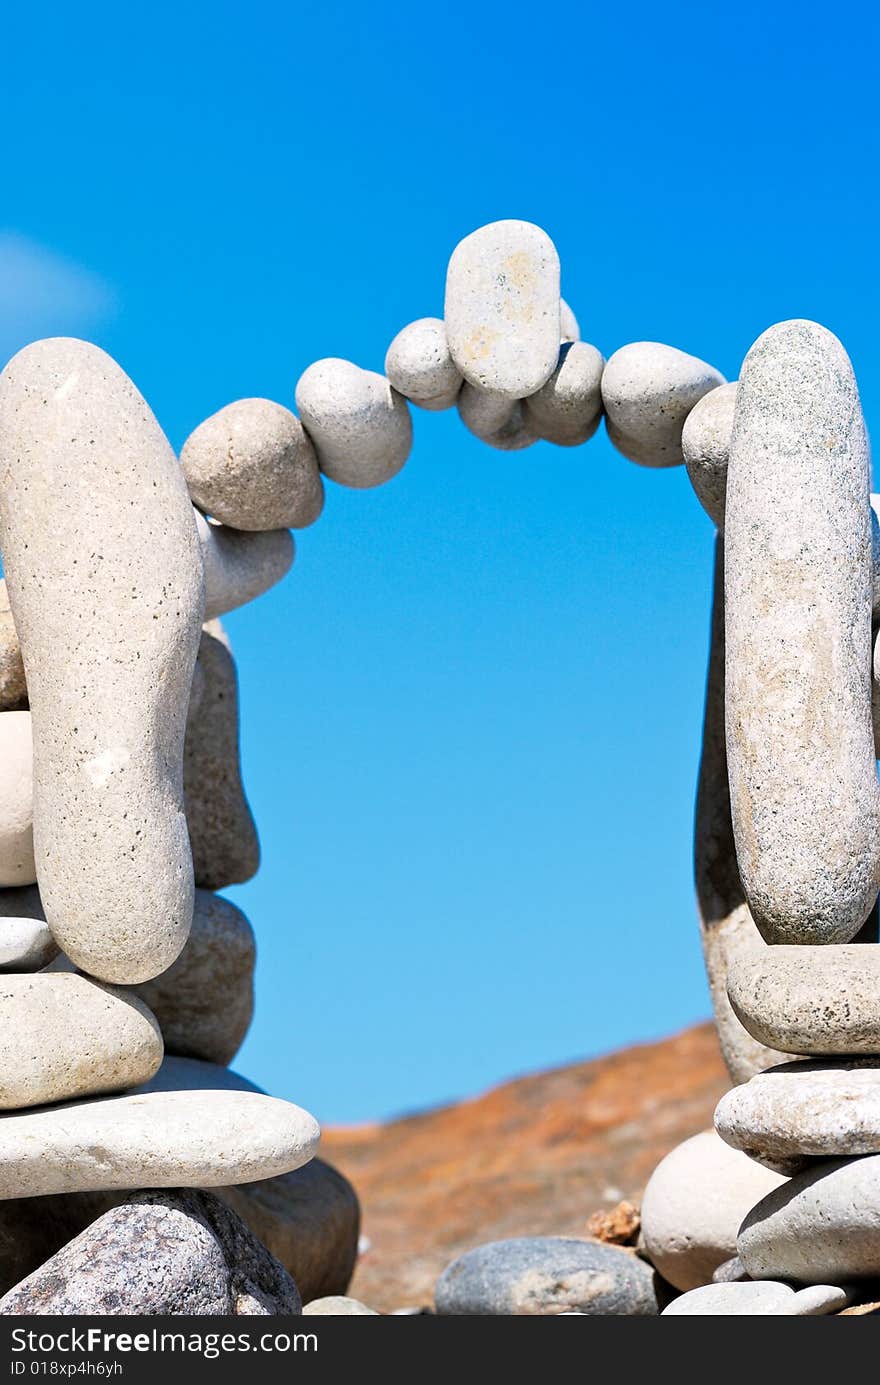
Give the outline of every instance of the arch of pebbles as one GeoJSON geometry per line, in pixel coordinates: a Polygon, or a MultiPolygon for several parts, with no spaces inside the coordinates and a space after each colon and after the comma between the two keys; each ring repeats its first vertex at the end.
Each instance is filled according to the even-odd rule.
{"type": "MultiPolygon", "coordinates": [[[[455,248],[448,267],[444,316],[408,324],[388,347],[384,376],[337,358],[311,364],[295,387],[297,412],[264,398],[235,401],[198,426],[176,458],[148,406],[121,369],[94,345],[66,338],[36,342],[20,352],[0,375],[0,539],[5,575],[0,601],[0,1034],[0,1200],[104,1196],[91,1204],[117,1254],[83,1308],[82,1267],[92,1253],[89,1228],[0,1300],[0,1312],[101,1311],[115,1292],[129,1312],[297,1312],[299,1297],[287,1274],[235,1220],[244,1184],[284,1179],[313,1158],[319,1130],[308,1112],[263,1094],[227,1070],[251,1020],[254,940],[248,920],[216,891],[255,874],[260,848],[239,773],[236,665],[218,618],[279,582],[294,560],[292,533],[321,516],[325,479],[358,489],[383,484],[403,468],[413,443],[410,408],[457,409],[467,429],[495,449],[585,444],[603,421],[616,450],[643,467],[686,466],[698,499],[718,531],[710,662],[694,848],[701,929],[719,1037],[735,1086],[717,1109],[717,1131],[673,1152],[653,1177],[643,1207],[646,1254],[681,1294],[666,1312],[815,1314],[840,1308],[857,1279],[880,1275],[880,949],[870,947],[880,876],[880,800],[875,757],[872,621],[880,603],[880,531],[871,506],[868,447],[854,375],[842,345],[820,325],[800,320],[771,326],[750,349],[736,383],[693,355],[652,341],[621,346],[606,362],[560,296],[560,261],[547,233],[524,221],[502,221],[477,230],[455,248]],[[216,1285],[194,1305],[176,1269],[162,1264],[169,1292],[144,1308],[124,1237],[129,1224],[146,1246],[171,1217],[224,1251],[216,1285]],[[695,1198],[714,1199],[717,1226],[700,1232],[695,1198]],[[226,1209],[205,1194],[155,1190],[224,1188],[226,1209]]],[[[437,1290],[440,1313],[658,1312],[646,1262],[622,1249],[547,1238],[482,1247],[449,1267],[437,1290]]]]}

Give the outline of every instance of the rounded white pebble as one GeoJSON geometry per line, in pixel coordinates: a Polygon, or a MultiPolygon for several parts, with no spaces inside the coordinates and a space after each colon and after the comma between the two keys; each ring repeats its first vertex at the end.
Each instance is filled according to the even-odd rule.
{"type": "Polygon", "coordinates": [[[724,521],[729,453],[737,391],[737,381],[718,386],[702,397],[687,416],[682,433],[682,450],[689,477],[696,495],[707,514],[719,528],[723,528],[724,521]]]}
{"type": "Polygon", "coordinates": [[[406,401],[391,385],[385,377],[338,358],[325,358],[308,367],[297,383],[295,397],[302,422],[314,444],[322,472],[336,482],[354,488],[367,488],[383,484],[399,472],[408,458],[412,443],[412,424],[406,401]]]}
{"type": "Polygon", "coordinates": [[[602,393],[609,438],[620,453],[636,463],[650,467],[668,467],[683,463],[682,430],[688,414],[705,394],[726,382],[721,374],[703,361],[675,348],[655,342],[637,342],[621,348],[610,357],[603,372],[602,393]]]}
{"type": "Polygon", "coordinates": [[[272,530],[260,532],[238,531],[205,519],[201,513],[194,511],[203,558],[205,589],[204,621],[210,621],[255,599],[281,580],[291,568],[295,553],[294,539],[289,530],[272,530]]]}
{"type": "Polygon", "coordinates": [[[588,440],[598,428],[602,413],[601,387],[604,359],[595,347],[580,341],[567,341],[562,344],[556,369],[543,387],[524,401],[524,422],[540,437],[557,445],[576,446],[588,440]]]}
{"type": "Polygon", "coordinates": [[[537,441],[537,435],[530,426],[526,418],[522,401],[488,394],[465,382],[460,391],[458,398],[459,415],[466,428],[481,441],[494,448],[506,451],[523,449],[537,441]]]}
{"type": "Polygon", "coordinates": [[[419,407],[431,411],[437,411],[451,407],[455,401],[462,383],[462,377],[450,354],[444,323],[441,319],[429,317],[414,321],[400,331],[389,346],[385,360],[385,373],[393,388],[419,407]]]}

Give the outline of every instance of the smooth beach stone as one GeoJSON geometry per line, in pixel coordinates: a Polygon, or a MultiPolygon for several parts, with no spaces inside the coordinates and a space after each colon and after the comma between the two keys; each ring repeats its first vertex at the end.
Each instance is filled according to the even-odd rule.
{"type": "Polygon", "coordinates": [[[848,1304],[850,1296],[846,1289],[828,1285],[816,1285],[799,1291],[789,1285],[771,1280],[734,1283],[720,1283],[697,1288],[672,1301],[663,1311],[662,1316],[714,1315],[769,1316],[817,1316],[838,1312],[848,1304]]]}
{"type": "Polygon", "coordinates": [[[0,1116],[0,1198],[18,1198],[65,1192],[151,1187],[236,1185],[283,1174],[309,1161],[318,1145],[319,1131],[313,1116],[290,1103],[249,1091],[225,1090],[176,1090],[106,1097],[0,1116]]]}
{"type": "Polygon", "coordinates": [[[818,1056],[841,1054],[880,1054],[880,947],[857,943],[833,946],[776,946],[736,963],[727,977],[730,1002],[741,1022],[756,1038],[784,1052],[818,1056]]]}
{"type": "Polygon", "coordinates": [[[211,1194],[186,1190],[157,1193],[135,1193],[100,1217],[0,1300],[1,1315],[132,1315],[297,1315],[302,1302],[293,1279],[230,1209],[211,1194]]]}
{"type": "Polygon", "coordinates": [[[725,382],[724,377],[710,365],[678,349],[655,342],[637,342],[620,348],[608,359],[603,372],[601,390],[608,434],[615,448],[630,460],[647,467],[668,467],[683,463],[682,432],[687,416],[702,397],[725,382]]]}
{"type": "Polygon", "coordinates": [[[860,929],[876,900],[880,881],[880,803],[871,718],[871,613],[872,579],[868,444],[852,366],[837,338],[815,323],[793,320],[768,329],[748,352],[739,381],[728,472],[725,531],[727,676],[727,741],[732,810],[738,863],[752,914],[765,939],[772,944],[848,943],[860,929]]]}
{"type": "Polygon", "coordinates": [[[642,1231],[648,1257],[662,1276],[677,1289],[689,1290],[710,1282],[717,1267],[737,1254],[737,1233],[745,1215],[757,1201],[786,1180],[781,1176],[726,1145],[713,1129],[689,1138],[670,1152],[655,1169],[645,1189],[641,1207],[642,1231]]]}
{"type": "Polygon", "coordinates": [[[682,432],[682,454],[694,492],[706,512],[718,528],[723,528],[724,522],[729,453],[737,391],[737,381],[718,386],[703,396],[688,414],[682,432]]]}
{"type": "Polygon", "coordinates": [[[562,342],[571,341],[579,341],[581,335],[578,321],[572,309],[564,299],[560,299],[560,338],[562,342]]]}
{"type": "Polygon", "coordinates": [[[378,1315],[375,1310],[369,1308],[358,1300],[340,1295],[317,1298],[306,1304],[303,1310],[303,1315],[340,1316],[369,1315],[378,1315]]]}
{"type": "Polygon", "coordinates": [[[0,915],[0,971],[19,972],[25,973],[38,971],[49,964],[58,954],[58,948],[50,929],[44,921],[24,916],[0,915]]]}
{"type": "Polygon", "coordinates": [[[728,971],[736,961],[769,951],[758,931],[745,900],[736,859],[730,803],[725,732],[724,549],[722,536],[716,536],[709,657],[701,754],[697,792],[694,839],[694,869],[701,939],[720,1048],[733,1082],[742,1083],[758,1071],[785,1061],[786,1055],[757,1041],[743,1026],[730,1003],[727,989],[728,971]]]}
{"type": "Polygon", "coordinates": [[[745,1218],[738,1237],[737,1253],[753,1279],[780,1278],[811,1284],[880,1277],[880,1154],[857,1158],[821,1161],[806,1168],[759,1202],[745,1218]]]}
{"type": "Polygon", "coordinates": [[[275,529],[262,532],[250,532],[235,530],[208,520],[195,509],[194,514],[203,560],[205,587],[204,620],[209,621],[251,602],[282,580],[294,562],[295,548],[293,536],[288,529],[275,529]]]}
{"type": "Polygon", "coordinates": [[[760,1074],[724,1095],[715,1111],[715,1129],[728,1144],[773,1167],[792,1174],[813,1157],[826,1158],[880,1153],[880,1058],[789,1063],[760,1074]]]}
{"type": "Polygon", "coordinates": [[[490,1242],[463,1254],[446,1268],[436,1286],[436,1313],[443,1315],[555,1315],[572,1310],[590,1315],[657,1315],[658,1309],[652,1268],[630,1251],[594,1241],[552,1237],[532,1237],[490,1242]]]}
{"type": "Polygon", "coordinates": [[[185,803],[196,885],[212,890],[248,880],[257,872],[260,860],[259,840],[241,780],[239,743],[238,686],[234,660],[227,644],[215,628],[206,628],[202,635],[198,658],[205,677],[204,693],[197,714],[187,724],[183,768],[185,803]]]}
{"type": "Polygon", "coordinates": [[[193,879],[182,797],[181,769],[184,728],[204,602],[202,563],[192,507],[176,457],[143,398],[119,367],[99,348],[73,339],[49,339],[24,348],[5,368],[0,381],[0,548],[26,672],[33,731],[35,859],[46,917],[60,945],[82,969],[106,981],[135,984],[170,966],[186,940],[192,916],[193,879]]]}
{"type": "Polygon", "coordinates": [[[529,222],[506,219],[482,227],[459,242],[448,265],[445,301],[446,330],[451,356],[465,380],[478,389],[514,400],[533,394],[544,385],[556,367],[561,336],[559,258],[552,241],[542,229],[529,222]]]}
{"type": "Polygon", "coordinates": [[[537,439],[537,433],[533,431],[525,415],[523,402],[487,394],[465,382],[460,389],[457,402],[459,415],[466,428],[481,441],[498,450],[519,450],[533,444],[537,439]]]}
{"type": "Polygon", "coordinates": [[[601,384],[604,359],[595,347],[581,341],[569,341],[562,344],[556,369],[542,388],[523,402],[524,422],[540,437],[557,445],[576,446],[588,440],[598,428],[602,413],[601,384]]]}
{"type": "Polygon", "coordinates": [[[164,1051],[159,1027],[145,1004],[130,993],[105,986],[79,974],[41,973],[32,975],[0,975],[0,1110],[13,1110],[123,1089],[147,1080],[159,1069],[164,1051]]]}
{"type": "Polygon", "coordinates": [[[175,963],[162,975],[133,989],[156,1016],[168,1052],[222,1064],[230,1062],[242,1043],[251,1021],[254,1003],[253,982],[256,952],[253,930],[245,915],[232,903],[204,889],[196,889],[193,923],[188,941],[175,963]]]}
{"type": "Polygon", "coordinates": [[[717,1267],[712,1276],[712,1283],[720,1283],[741,1282],[749,1278],[744,1266],[737,1256],[734,1256],[717,1267]]]}
{"type": "Polygon", "coordinates": [[[0,777],[0,887],[28,886],[36,883],[33,825],[34,801],[32,725],[30,711],[9,711],[0,713],[0,763],[2,770],[0,777]]]}
{"type": "Polygon", "coordinates": [[[200,424],[186,441],[179,457],[193,503],[204,513],[237,531],[265,531],[307,527],[319,517],[325,496],[314,447],[296,415],[281,405],[263,398],[247,398],[224,407],[200,424]]]}
{"type": "Polygon", "coordinates": [[[27,708],[27,689],[20,644],[10,605],[5,579],[0,579],[0,711],[21,710],[27,708]]]}
{"type": "Polygon", "coordinates": [[[389,382],[396,391],[421,408],[431,411],[437,411],[451,407],[455,401],[462,383],[462,377],[451,357],[446,336],[445,325],[441,319],[428,317],[420,319],[403,328],[393,340],[387,351],[384,369],[389,382]]]}
{"type": "Polygon", "coordinates": [[[315,447],[321,471],[337,483],[356,488],[368,488],[382,484],[400,472],[410,453],[412,444],[412,422],[405,398],[395,390],[385,377],[338,358],[327,358],[310,365],[297,382],[295,397],[301,419],[315,447]]]}

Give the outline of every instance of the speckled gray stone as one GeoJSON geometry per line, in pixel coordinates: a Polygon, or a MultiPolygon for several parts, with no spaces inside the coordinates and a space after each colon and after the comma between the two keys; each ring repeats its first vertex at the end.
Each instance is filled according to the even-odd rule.
{"type": "Polygon", "coordinates": [[[224,525],[240,531],[265,531],[307,527],[320,516],[325,495],[314,448],[296,415],[281,405],[263,398],[247,398],[224,407],[200,424],[184,443],[180,460],[194,505],[224,525]]]}
{"type": "Polygon", "coordinates": [[[330,1316],[378,1315],[375,1310],[369,1308],[358,1300],[346,1296],[336,1295],[313,1300],[303,1308],[303,1315],[330,1316]]]}
{"type": "Polygon", "coordinates": [[[713,1129],[690,1138],[673,1149],[658,1165],[647,1184],[641,1206],[642,1232],[648,1256],[662,1276],[677,1289],[688,1290],[709,1282],[716,1268],[735,1254],[737,1232],[745,1214],[760,1198],[784,1181],[782,1177],[725,1144],[713,1129]]]}
{"type": "Polygon", "coordinates": [[[683,463],[682,432],[687,416],[702,397],[725,382],[722,374],[701,360],[675,348],[654,342],[636,342],[618,349],[609,359],[604,369],[601,388],[609,438],[620,453],[638,464],[651,467],[668,467],[683,463]]]}
{"type": "Polygon", "coordinates": [[[825,1055],[866,1053],[880,1055],[880,946],[858,943],[834,946],[777,946],[737,962],[728,975],[728,994],[736,1015],[752,1035],[786,1053],[825,1055]]]}
{"type": "Polygon", "coordinates": [[[205,677],[205,689],[197,712],[187,725],[183,771],[187,820],[189,829],[196,884],[207,889],[217,889],[250,879],[258,870],[260,858],[259,841],[242,782],[239,757],[238,687],[234,660],[220,631],[213,625],[203,631],[198,658],[205,677]]]}
{"type": "Polygon", "coordinates": [[[562,342],[569,341],[579,341],[581,337],[579,323],[571,307],[564,299],[560,299],[560,338],[562,342]]]}
{"type": "Polygon", "coordinates": [[[171,1192],[134,1194],[104,1214],[0,1300],[1,1315],[146,1315],[223,1315],[262,1316],[300,1313],[301,1301],[294,1280],[229,1208],[210,1194],[177,1189],[171,1192]]]}
{"type": "Polygon", "coordinates": [[[738,1239],[738,1254],[753,1278],[781,1278],[811,1284],[880,1277],[880,1154],[858,1158],[819,1161],[761,1200],[745,1217],[738,1239]]]}
{"type": "Polygon", "coordinates": [[[736,858],[731,815],[725,737],[724,681],[725,677],[723,537],[716,538],[710,640],[710,650],[695,821],[694,850],[695,879],[702,946],[721,1051],[733,1082],[744,1082],[756,1072],[785,1060],[785,1055],[758,1042],[737,1019],[727,994],[728,969],[738,960],[768,951],[745,902],[736,858]]]}
{"type": "Polygon", "coordinates": [[[855,936],[872,908],[880,883],[880,801],[871,724],[870,647],[872,578],[868,447],[856,385],[848,357],[835,337],[815,323],[794,320],[768,329],[748,352],[739,383],[728,473],[725,528],[727,677],[727,745],[737,860],[753,917],[768,943],[846,943],[855,936]]]}
{"type": "Polygon", "coordinates": [[[9,601],[5,579],[0,579],[0,711],[21,710],[27,708],[27,689],[20,645],[9,601]]]}
{"type": "Polygon", "coordinates": [[[723,528],[724,520],[729,452],[737,390],[737,381],[714,388],[701,398],[687,416],[682,433],[682,453],[694,491],[707,514],[719,528],[723,528]]]}
{"type": "Polygon", "coordinates": [[[648,1265],[629,1251],[593,1241],[551,1237],[531,1237],[487,1243],[467,1252],[449,1265],[436,1286],[436,1312],[442,1315],[556,1315],[571,1310],[594,1315],[656,1315],[658,1310],[653,1273],[648,1265]]]}
{"type": "Polygon", "coordinates": [[[815,1285],[798,1291],[790,1285],[771,1280],[757,1282],[727,1283],[713,1284],[695,1289],[674,1300],[663,1311],[663,1316],[711,1315],[716,1316],[818,1316],[839,1312],[851,1301],[848,1289],[827,1285],[815,1285]]]}
{"type": "Polygon", "coordinates": [[[253,983],[256,950],[253,931],[246,917],[233,903],[205,890],[196,889],[192,930],[182,954],[166,973],[134,989],[156,1017],[168,1051],[220,1064],[229,1063],[239,1048],[250,1025],[254,1006],[253,983]]]}
{"type": "Polygon", "coordinates": [[[164,1051],[159,1027],[146,1005],[129,992],[104,986],[79,974],[41,973],[29,975],[0,975],[0,1110],[13,1110],[124,1089],[148,1080],[159,1068],[164,1051]]]}
{"type": "Polygon", "coordinates": [[[389,346],[385,360],[385,373],[392,387],[417,406],[430,411],[438,411],[449,408],[454,404],[462,383],[462,377],[451,357],[442,319],[427,317],[411,323],[400,331],[389,346]]]}
{"type": "Polygon", "coordinates": [[[524,421],[538,436],[557,445],[576,446],[588,440],[598,428],[602,413],[601,384],[604,359],[595,347],[580,341],[563,342],[556,368],[550,378],[541,389],[524,401],[524,421]]]}
{"type": "Polygon", "coordinates": [[[314,444],[322,472],[336,482],[354,488],[369,488],[386,482],[402,469],[410,453],[412,444],[412,424],[406,400],[394,389],[385,377],[338,358],[325,358],[308,367],[297,382],[295,397],[302,422],[314,444]]]}
{"type": "Polygon", "coordinates": [[[294,562],[295,548],[293,536],[288,529],[275,529],[262,532],[250,532],[235,530],[208,520],[198,511],[193,511],[203,559],[205,582],[204,619],[209,621],[254,600],[282,580],[294,562]]]}
{"type": "Polygon", "coordinates": [[[0,887],[20,887],[34,884],[37,878],[34,853],[33,812],[34,801],[32,723],[30,711],[8,711],[0,713],[0,763],[2,770],[0,777],[0,887]]]}
{"type": "Polygon", "coordinates": [[[445,317],[447,336],[453,360],[467,382],[479,389],[514,400],[533,394],[548,380],[556,366],[561,335],[559,258],[552,242],[545,232],[531,223],[507,219],[484,226],[460,241],[450,259],[446,280],[445,317]]]}
{"type": "Polygon", "coordinates": [[[465,382],[458,393],[458,411],[462,422],[468,430],[483,442],[496,449],[505,451],[520,450],[531,445],[537,440],[537,435],[526,420],[523,402],[485,393],[465,382]]]}
{"type": "Polygon", "coordinates": [[[85,970],[106,981],[129,983],[145,980],[169,966],[184,944],[191,923],[193,879],[182,801],[181,769],[184,727],[204,601],[202,565],[194,514],[176,457],[142,397],[118,366],[96,346],[70,339],[51,339],[28,346],[9,362],[0,381],[0,547],[26,673],[34,739],[34,844],[41,895],[48,922],[64,950],[85,970]]]}
{"type": "Polygon", "coordinates": [[[728,1144],[771,1166],[793,1174],[812,1157],[824,1158],[880,1153],[880,1058],[811,1062],[792,1062],[762,1073],[725,1094],[715,1110],[715,1129],[728,1144]]]}
{"type": "Polygon", "coordinates": [[[320,1133],[312,1116],[292,1104],[248,1090],[202,1090],[146,1091],[0,1115],[0,1198],[139,1187],[225,1186],[278,1176],[302,1165],[314,1154],[320,1133]]]}

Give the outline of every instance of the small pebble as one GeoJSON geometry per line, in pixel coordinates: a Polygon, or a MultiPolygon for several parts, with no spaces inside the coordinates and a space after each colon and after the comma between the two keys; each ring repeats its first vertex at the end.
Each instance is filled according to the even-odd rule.
{"type": "Polygon", "coordinates": [[[322,472],[336,482],[354,488],[367,488],[383,484],[399,472],[408,458],[412,444],[412,424],[406,401],[391,385],[385,377],[338,358],[325,358],[308,367],[296,385],[296,402],[302,422],[314,444],[322,472]]]}
{"type": "Polygon", "coordinates": [[[464,382],[458,396],[458,407],[459,415],[466,428],[484,443],[498,450],[520,450],[533,444],[538,439],[525,416],[523,402],[487,394],[464,382]]]}
{"type": "Polygon", "coordinates": [[[611,356],[604,368],[601,389],[608,434],[616,449],[632,461],[648,467],[668,467],[683,463],[682,432],[687,416],[702,397],[726,381],[719,372],[699,359],[672,347],[653,342],[639,342],[622,347],[611,356]]]}
{"type": "Polygon", "coordinates": [[[597,430],[602,414],[601,383],[604,359],[595,347],[580,341],[564,342],[560,350],[558,365],[545,385],[523,403],[525,423],[540,437],[557,445],[576,446],[588,440],[597,430]]]}
{"type": "Polygon", "coordinates": [[[392,387],[417,406],[430,411],[437,411],[449,408],[454,404],[462,383],[462,377],[451,356],[442,319],[428,317],[417,320],[401,330],[389,346],[385,361],[385,373],[392,387]]]}
{"type": "Polygon", "coordinates": [[[337,1295],[316,1299],[305,1305],[303,1309],[303,1315],[324,1316],[378,1315],[374,1310],[369,1308],[356,1299],[345,1296],[337,1295]]]}
{"type": "Polygon", "coordinates": [[[712,389],[700,399],[687,416],[682,433],[682,452],[692,486],[703,508],[719,529],[723,527],[724,521],[729,453],[737,391],[737,382],[731,382],[712,389]]]}
{"type": "Polygon", "coordinates": [[[662,1316],[712,1315],[719,1316],[818,1316],[839,1312],[850,1300],[850,1294],[844,1289],[828,1285],[816,1285],[799,1291],[787,1284],[766,1280],[761,1282],[716,1283],[695,1289],[678,1297],[663,1310],[662,1316]]]}
{"type": "Polygon", "coordinates": [[[254,600],[281,580],[291,568],[295,552],[293,536],[287,529],[262,532],[238,531],[208,520],[199,511],[194,511],[203,560],[205,583],[204,620],[210,621],[254,600]]]}
{"type": "Polygon", "coordinates": [[[657,1315],[658,1309],[652,1268],[630,1251],[593,1241],[550,1237],[532,1237],[492,1242],[476,1248],[459,1257],[444,1272],[436,1287],[436,1312],[442,1315],[554,1315],[572,1310],[593,1315],[657,1315]]]}

